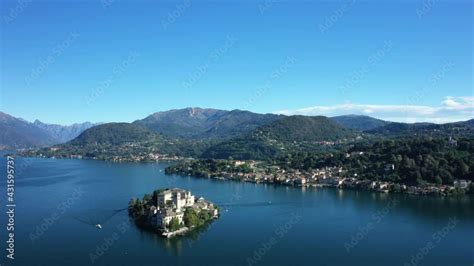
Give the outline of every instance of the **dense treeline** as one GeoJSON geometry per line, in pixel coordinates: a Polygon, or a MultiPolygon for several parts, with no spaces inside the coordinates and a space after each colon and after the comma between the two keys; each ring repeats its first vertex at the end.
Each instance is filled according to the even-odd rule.
{"type": "Polygon", "coordinates": [[[266,160],[273,159],[283,154],[299,151],[315,151],[328,149],[320,143],[325,141],[344,142],[350,138],[354,138],[358,135],[351,130],[343,127],[335,122],[325,117],[317,116],[313,117],[299,116],[292,116],[280,119],[270,124],[260,127],[245,135],[222,142],[212,146],[203,153],[201,157],[205,158],[224,159],[232,158],[242,160],[266,160]]]}
{"type": "Polygon", "coordinates": [[[277,159],[276,163],[284,167],[308,170],[328,166],[343,166],[352,174],[356,174],[364,178],[376,180],[385,180],[410,184],[422,184],[426,182],[441,184],[452,184],[454,179],[463,179],[474,180],[474,138],[464,138],[457,140],[450,140],[446,138],[405,138],[379,141],[372,143],[358,143],[344,151],[332,153],[295,153],[282,156],[277,159]]]}
{"type": "Polygon", "coordinates": [[[472,120],[443,124],[419,123],[412,124],[393,122],[389,123],[384,126],[378,127],[371,130],[367,130],[366,133],[385,136],[403,136],[408,137],[416,135],[418,136],[445,137],[453,136],[462,137],[468,137],[473,135],[474,131],[474,119],[470,119],[472,120]]]}
{"type": "Polygon", "coordinates": [[[87,130],[82,133],[76,138],[70,142],[73,145],[79,146],[84,145],[105,144],[118,145],[135,141],[142,140],[148,140],[159,137],[157,136],[159,135],[149,130],[132,124],[126,123],[108,123],[93,127],[87,130]]]}
{"type": "Polygon", "coordinates": [[[262,137],[250,137],[248,138],[237,138],[227,141],[225,141],[216,145],[212,146],[203,153],[201,157],[206,158],[223,159],[227,159],[232,158],[242,160],[249,160],[253,159],[258,160],[266,160],[270,158],[274,158],[283,151],[283,144],[279,143],[275,141],[271,141],[262,137]]]}
{"type": "Polygon", "coordinates": [[[253,171],[251,167],[247,164],[236,165],[229,161],[225,160],[205,159],[195,160],[180,163],[176,165],[170,166],[165,169],[165,173],[168,174],[180,173],[181,174],[189,174],[193,176],[202,177],[207,177],[215,173],[226,172],[234,172],[249,173],[253,171]]]}
{"type": "Polygon", "coordinates": [[[280,141],[303,142],[335,140],[341,140],[339,139],[354,137],[354,132],[351,130],[342,126],[326,117],[322,116],[306,116],[294,115],[296,116],[287,117],[280,119],[270,124],[263,126],[251,133],[254,135],[261,135],[271,139],[275,139],[280,141]]]}

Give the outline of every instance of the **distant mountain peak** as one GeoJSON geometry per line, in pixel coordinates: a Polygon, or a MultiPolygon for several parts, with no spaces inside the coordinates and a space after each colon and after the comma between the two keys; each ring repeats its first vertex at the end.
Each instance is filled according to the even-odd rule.
{"type": "Polygon", "coordinates": [[[55,140],[48,132],[23,119],[14,117],[6,113],[0,112],[0,148],[11,149],[26,148],[47,146],[48,145],[54,144],[55,140]]]}
{"type": "Polygon", "coordinates": [[[91,126],[103,124],[104,123],[93,123],[88,121],[84,122],[75,123],[68,125],[57,124],[49,123],[42,122],[42,121],[38,119],[34,119],[36,120],[32,123],[39,126],[54,126],[66,128],[69,127],[80,127],[82,126],[91,127],[91,126]]]}
{"type": "Polygon", "coordinates": [[[50,124],[44,123],[37,119],[32,123],[21,118],[17,118],[3,112],[0,112],[0,147],[15,149],[22,148],[42,147],[66,142],[77,137],[81,133],[85,130],[95,125],[89,122],[82,123],[65,126],[54,124],[50,124]]]}
{"type": "Polygon", "coordinates": [[[50,124],[39,121],[41,120],[36,119],[33,124],[38,127],[46,131],[53,137],[57,140],[58,143],[62,143],[66,142],[75,138],[84,131],[96,125],[99,125],[99,123],[94,124],[90,122],[76,123],[69,125],[50,124]]]}
{"type": "Polygon", "coordinates": [[[195,117],[202,114],[207,112],[210,111],[218,111],[214,109],[205,109],[197,107],[189,107],[184,109],[190,117],[195,117]]]}
{"type": "Polygon", "coordinates": [[[157,112],[143,119],[133,122],[144,127],[171,137],[200,138],[229,138],[251,130],[257,127],[268,123],[280,118],[280,116],[271,114],[258,114],[247,111],[235,110],[230,111],[208,108],[192,107],[188,107],[183,109],[177,109],[161,112],[157,112]]]}
{"type": "Polygon", "coordinates": [[[0,122],[3,121],[5,121],[15,119],[15,118],[10,115],[0,111],[0,122]]]}

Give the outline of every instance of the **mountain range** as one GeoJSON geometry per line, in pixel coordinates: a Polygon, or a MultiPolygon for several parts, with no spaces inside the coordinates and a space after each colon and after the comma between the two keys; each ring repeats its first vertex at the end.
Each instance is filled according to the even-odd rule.
{"type": "Polygon", "coordinates": [[[192,108],[185,108],[155,113],[141,120],[138,120],[132,123],[149,129],[167,136],[184,138],[201,139],[224,139],[240,135],[250,131],[260,126],[268,124],[282,117],[281,115],[269,114],[258,114],[247,111],[237,110],[227,111],[214,109],[192,108]]]}
{"type": "Polygon", "coordinates": [[[395,136],[415,134],[460,134],[469,135],[473,133],[474,124],[473,120],[462,122],[443,124],[419,123],[411,124],[390,122],[366,116],[356,115],[339,116],[330,118],[321,116],[289,116],[270,114],[261,114],[240,110],[227,111],[223,110],[199,108],[186,108],[154,113],[143,119],[137,120],[131,123],[119,123],[93,124],[89,122],[67,126],[46,124],[37,120],[33,123],[0,112],[0,148],[33,148],[49,146],[61,143],[65,143],[76,146],[107,143],[107,145],[122,144],[128,142],[142,142],[150,139],[159,140],[160,149],[169,149],[162,144],[167,143],[183,148],[185,142],[189,144],[187,148],[208,157],[226,157],[235,154],[242,154],[241,158],[246,158],[248,153],[266,156],[299,146],[303,148],[321,141],[334,141],[354,138],[361,135],[388,136],[395,136]]]}
{"type": "Polygon", "coordinates": [[[36,127],[43,129],[51,135],[57,143],[62,143],[66,142],[75,138],[84,131],[98,124],[99,123],[89,123],[91,122],[77,123],[66,126],[55,124],[50,124],[44,123],[36,119],[33,123],[36,127]]]}
{"type": "Polygon", "coordinates": [[[75,138],[85,130],[97,125],[89,122],[75,124],[67,126],[52,124],[47,124],[37,120],[32,123],[29,122],[20,118],[17,118],[3,112],[0,112],[0,149],[21,149],[28,148],[43,147],[66,142],[75,138]]]}

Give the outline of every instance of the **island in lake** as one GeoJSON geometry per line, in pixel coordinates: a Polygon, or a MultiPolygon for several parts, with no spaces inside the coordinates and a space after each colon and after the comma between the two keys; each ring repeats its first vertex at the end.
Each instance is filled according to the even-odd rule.
{"type": "Polygon", "coordinates": [[[177,188],[171,189],[160,189],[156,190],[151,194],[145,194],[142,200],[133,197],[129,204],[129,214],[134,220],[136,225],[144,229],[158,233],[165,237],[169,238],[178,235],[182,235],[194,229],[210,222],[219,217],[219,211],[216,205],[202,197],[197,198],[188,191],[177,188]]]}

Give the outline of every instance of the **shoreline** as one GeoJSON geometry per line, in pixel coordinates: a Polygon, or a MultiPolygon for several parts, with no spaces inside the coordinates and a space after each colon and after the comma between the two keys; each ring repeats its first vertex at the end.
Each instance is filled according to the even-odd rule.
{"type": "MultiPolygon", "coordinates": [[[[455,187],[446,185],[438,186],[431,184],[425,187],[419,186],[408,186],[395,183],[390,183],[390,185],[395,185],[406,186],[406,189],[395,191],[392,189],[383,189],[367,188],[352,186],[348,186],[343,184],[315,183],[310,183],[300,184],[277,182],[265,180],[258,180],[258,181],[232,176],[226,177],[218,175],[212,175],[208,176],[200,175],[191,175],[185,172],[175,172],[167,173],[166,167],[164,170],[166,176],[175,175],[184,177],[203,178],[225,181],[229,181],[262,184],[269,184],[280,186],[307,187],[324,187],[372,192],[406,194],[420,196],[427,196],[448,197],[473,194],[474,192],[469,190],[469,187],[465,188],[459,188],[457,192],[455,187]],[[438,191],[442,187],[447,188],[453,191],[443,192],[438,191]]],[[[111,163],[138,163],[136,164],[145,163],[153,164],[166,163],[177,163],[177,162],[193,160],[192,158],[187,158],[156,160],[141,160],[137,161],[133,160],[128,161],[124,160],[119,161],[111,160],[106,160],[95,158],[79,158],[70,156],[55,158],[57,157],[39,156],[27,156],[17,153],[18,157],[27,158],[60,159],[71,159],[86,160],[99,161],[111,163]]],[[[366,179],[356,180],[363,183],[372,182],[381,182],[379,181],[374,181],[366,179]]]]}
{"type": "Polygon", "coordinates": [[[204,230],[208,227],[216,220],[219,218],[220,214],[217,216],[215,216],[205,223],[204,224],[192,227],[183,227],[175,231],[167,232],[162,230],[158,230],[154,227],[150,225],[139,223],[135,221],[131,222],[140,229],[152,234],[157,235],[163,238],[168,239],[174,238],[177,237],[185,237],[191,235],[196,232],[200,232],[200,230],[204,230]]]}
{"type": "Polygon", "coordinates": [[[186,233],[190,231],[190,228],[186,227],[184,227],[175,231],[169,232],[162,232],[164,233],[160,234],[166,238],[172,238],[172,237],[185,235],[186,233]]]}
{"type": "Polygon", "coordinates": [[[18,152],[2,151],[7,153],[2,155],[5,157],[9,154],[12,154],[17,157],[29,159],[30,158],[43,159],[66,160],[77,160],[96,161],[100,161],[110,163],[118,163],[116,164],[125,163],[138,163],[136,164],[145,163],[172,163],[189,160],[191,160],[194,158],[187,158],[181,157],[174,159],[170,158],[166,159],[152,160],[108,160],[104,159],[87,157],[65,156],[58,157],[52,156],[26,155],[18,152]]]}
{"type": "MultiPolygon", "coordinates": [[[[172,175],[184,177],[190,177],[202,179],[209,179],[227,182],[234,182],[247,183],[271,185],[284,187],[307,188],[330,188],[342,190],[364,191],[369,192],[374,192],[386,194],[403,194],[417,196],[453,197],[474,194],[468,189],[461,189],[462,192],[457,191],[449,192],[442,192],[426,191],[433,188],[437,186],[431,186],[428,188],[415,186],[407,186],[407,189],[396,191],[389,189],[384,189],[368,188],[353,186],[348,186],[343,184],[339,185],[324,183],[312,183],[300,184],[276,182],[272,182],[264,180],[255,181],[248,179],[241,179],[233,177],[213,176],[195,176],[183,173],[167,173],[165,169],[165,175],[170,176],[172,175]]],[[[362,183],[373,182],[378,182],[365,179],[366,180],[358,180],[362,183]]]]}

